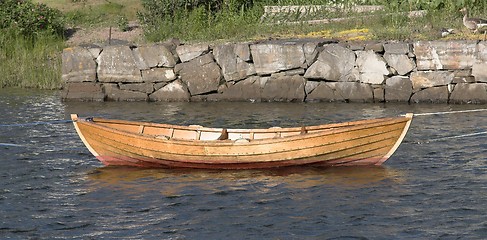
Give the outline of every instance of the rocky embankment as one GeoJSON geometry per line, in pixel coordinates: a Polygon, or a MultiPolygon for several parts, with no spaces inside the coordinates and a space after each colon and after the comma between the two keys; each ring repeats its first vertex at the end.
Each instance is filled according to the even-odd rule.
{"type": "Polygon", "coordinates": [[[487,42],[471,41],[366,42],[354,43],[343,43],[320,39],[299,39],[295,40],[271,40],[255,42],[218,44],[201,44],[187,45],[175,40],[157,44],[134,46],[130,45],[80,46],[63,49],[63,79],[65,83],[63,99],[68,101],[300,101],[384,102],[437,103],[487,103],[487,42]]]}

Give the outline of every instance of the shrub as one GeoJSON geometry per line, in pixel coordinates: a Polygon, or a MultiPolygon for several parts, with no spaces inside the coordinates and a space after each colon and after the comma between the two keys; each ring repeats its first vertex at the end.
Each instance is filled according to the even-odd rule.
{"type": "Polygon", "coordinates": [[[64,28],[62,15],[59,10],[47,7],[45,4],[33,3],[28,0],[2,0],[0,3],[0,29],[5,29],[10,28],[20,33],[25,36],[33,36],[42,32],[46,32],[60,36],[63,36],[64,28]]]}

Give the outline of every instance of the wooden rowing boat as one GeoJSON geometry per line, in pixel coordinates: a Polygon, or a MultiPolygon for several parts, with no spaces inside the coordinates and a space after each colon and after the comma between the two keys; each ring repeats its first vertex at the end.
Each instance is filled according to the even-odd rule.
{"type": "Polygon", "coordinates": [[[396,150],[404,138],[414,115],[410,113],[400,117],[373,119],[341,123],[312,126],[283,128],[277,127],[262,129],[239,129],[211,128],[194,125],[186,126],[94,118],[80,118],[75,114],[71,115],[76,130],[82,141],[93,155],[106,165],[121,165],[143,167],[176,167],[226,169],[244,169],[310,165],[315,166],[370,165],[379,165],[386,161],[396,150]]]}

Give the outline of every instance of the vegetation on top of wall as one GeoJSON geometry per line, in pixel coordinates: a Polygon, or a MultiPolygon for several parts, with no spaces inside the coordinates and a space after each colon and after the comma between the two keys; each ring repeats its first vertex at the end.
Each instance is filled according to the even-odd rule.
{"type": "Polygon", "coordinates": [[[412,39],[439,39],[441,28],[453,28],[462,30],[452,38],[470,38],[478,36],[470,36],[468,31],[463,31],[459,9],[466,7],[470,10],[472,16],[483,16],[487,11],[487,2],[476,0],[364,0],[313,0],[309,1],[299,0],[193,0],[142,0],[143,11],[139,12],[139,20],[143,24],[147,39],[151,41],[160,41],[173,37],[188,41],[212,41],[220,39],[229,40],[240,40],[273,37],[316,36],[324,30],[331,31],[331,36],[337,36],[341,32],[352,29],[367,29],[367,36],[352,36],[354,40],[377,39],[405,40],[412,39]],[[330,11],[326,9],[304,13],[293,11],[281,13],[281,18],[275,17],[273,22],[262,21],[265,6],[279,6],[300,5],[316,5],[332,7],[338,11],[330,11]],[[384,5],[384,10],[371,13],[360,13],[349,11],[355,5],[384,5]],[[305,22],[314,19],[342,19],[326,24],[309,24],[305,22]],[[426,14],[420,17],[410,18],[406,13],[425,9],[426,14]]]}

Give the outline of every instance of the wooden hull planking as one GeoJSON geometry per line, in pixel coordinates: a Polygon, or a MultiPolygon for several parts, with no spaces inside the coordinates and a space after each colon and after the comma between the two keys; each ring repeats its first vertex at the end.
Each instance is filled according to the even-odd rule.
{"type": "Polygon", "coordinates": [[[74,113],[71,118],[80,137],[91,153],[105,165],[121,165],[141,167],[178,167],[216,169],[245,169],[311,165],[316,166],[371,165],[379,165],[386,161],[395,151],[404,138],[412,119],[413,114],[408,114],[404,117],[365,120],[352,122],[295,128],[239,129],[206,128],[199,126],[184,126],[100,119],[80,119],[74,113]],[[224,134],[224,139],[218,140],[224,134]]]}

